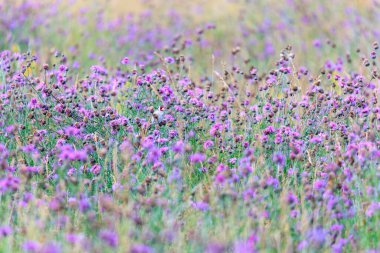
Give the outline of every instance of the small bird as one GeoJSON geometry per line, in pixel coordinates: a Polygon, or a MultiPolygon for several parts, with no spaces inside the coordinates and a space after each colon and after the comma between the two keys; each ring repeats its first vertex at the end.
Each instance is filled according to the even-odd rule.
{"type": "Polygon", "coordinates": [[[158,109],[153,112],[153,115],[151,119],[151,123],[158,122],[160,126],[161,125],[165,124],[164,115],[165,115],[164,111],[164,107],[162,106],[161,105],[158,109]]]}

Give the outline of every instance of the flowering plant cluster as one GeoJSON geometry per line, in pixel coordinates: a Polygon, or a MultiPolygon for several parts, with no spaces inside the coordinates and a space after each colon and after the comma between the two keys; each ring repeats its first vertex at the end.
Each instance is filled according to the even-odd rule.
{"type": "Polygon", "coordinates": [[[376,4],[365,1],[357,4],[339,0],[333,5],[327,1],[225,1],[226,14],[213,13],[211,3],[197,2],[182,4],[156,0],[144,1],[145,11],[118,17],[112,16],[111,1],[105,1],[105,9],[90,5],[74,8],[75,2],[25,0],[20,3],[11,2],[0,3],[0,34],[2,38],[0,46],[0,252],[129,252],[133,253],[168,252],[380,252],[380,75],[378,67],[380,10],[376,4]]]}

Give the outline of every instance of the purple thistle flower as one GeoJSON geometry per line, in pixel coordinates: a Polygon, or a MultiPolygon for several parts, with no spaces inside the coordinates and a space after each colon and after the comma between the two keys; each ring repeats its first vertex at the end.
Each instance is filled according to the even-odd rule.
{"type": "Polygon", "coordinates": [[[189,157],[189,159],[190,163],[195,164],[195,163],[199,163],[203,162],[206,158],[206,155],[201,153],[193,153],[195,154],[191,154],[189,157]]]}
{"type": "Polygon", "coordinates": [[[41,244],[38,242],[29,240],[29,241],[24,242],[22,248],[23,246],[23,249],[27,252],[33,253],[37,253],[41,251],[41,244]]]}
{"type": "Polygon", "coordinates": [[[126,65],[129,63],[129,58],[128,57],[124,57],[121,61],[121,64],[126,65]]]}
{"type": "Polygon", "coordinates": [[[8,225],[4,225],[0,226],[0,238],[9,236],[12,232],[13,231],[11,227],[8,225]]]}
{"type": "Polygon", "coordinates": [[[101,240],[102,240],[106,243],[111,247],[114,248],[118,246],[118,237],[117,233],[113,231],[108,229],[104,229],[99,232],[99,236],[101,240]]]}
{"type": "Polygon", "coordinates": [[[196,209],[204,212],[205,211],[209,210],[210,207],[208,203],[201,201],[197,202],[191,202],[191,206],[196,209]]]}
{"type": "Polygon", "coordinates": [[[158,148],[154,146],[150,148],[147,155],[147,162],[154,164],[154,163],[158,162],[160,158],[162,153],[160,148],[158,148]]]}
{"type": "Polygon", "coordinates": [[[210,148],[214,145],[214,142],[210,140],[206,140],[203,145],[203,148],[206,150],[210,148]]]}
{"type": "Polygon", "coordinates": [[[85,237],[84,234],[79,234],[69,233],[65,235],[65,238],[69,243],[74,244],[80,243],[84,241],[85,237]]]}
{"type": "Polygon", "coordinates": [[[34,109],[39,107],[39,103],[37,99],[38,98],[31,98],[31,99],[28,105],[29,108],[34,109]]]}
{"type": "Polygon", "coordinates": [[[307,236],[309,241],[313,246],[317,247],[321,247],[326,241],[328,234],[326,230],[321,227],[317,227],[317,228],[312,229],[307,232],[307,236]]]}
{"type": "Polygon", "coordinates": [[[378,211],[380,211],[380,202],[372,202],[368,207],[365,213],[367,217],[371,217],[378,211]]]}
{"type": "Polygon", "coordinates": [[[324,188],[326,185],[326,181],[322,179],[317,179],[316,181],[315,179],[313,186],[315,190],[319,190],[324,189],[324,188]]]}
{"type": "Polygon", "coordinates": [[[130,253],[152,253],[154,252],[152,248],[150,246],[143,244],[135,244],[133,245],[132,245],[130,249],[130,253]]]}
{"type": "Polygon", "coordinates": [[[285,165],[286,159],[284,155],[278,152],[274,154],[272,158],[273,162],[277,165],[281,167],[283,167],[285,165]]]}
{"type": "Polygon", "coordinates": [[[98,175],[100,172],[102,168],[101,167],[99,164],[96,164],[92,166],[90,170],[90,172],[94,174],[94,175],[98,175]]]}
{"type": "Polygon", "coordinates": [[[171,64],[175,62],[174,58],[172,57],[167,57],[164,59],[166,63],[171,64]]]}
{"type": "Polygon", "coordinates": [[[62,251],[60,247],[54,242],[50,242],[44,245],[43,246],[40,252],[43,253],[61,253],[62,251]]]}
{"type": "Polygon", "coordinates": [[[185,150],[185,144],[181,141],[179,141],[175,143],[172,147],[173,152],[174,152],[178,154],[182,154],[185,150]]]}

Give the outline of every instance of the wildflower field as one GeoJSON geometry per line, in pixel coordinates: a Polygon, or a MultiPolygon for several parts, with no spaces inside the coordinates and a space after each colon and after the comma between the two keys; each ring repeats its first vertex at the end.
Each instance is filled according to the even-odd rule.
{"type": "Polygon", "coordinates": [[[120,252],[124,253],[197,252],[219,253],[284,252],[380,252],[380,55],[380,2],[376,0],[40,0],[0,0],[0,252],[60,253],[69,252],[120,252]]]}

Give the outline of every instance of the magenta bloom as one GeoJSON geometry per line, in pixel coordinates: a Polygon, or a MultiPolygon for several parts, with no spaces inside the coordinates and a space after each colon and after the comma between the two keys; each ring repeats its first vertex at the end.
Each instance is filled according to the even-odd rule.
{"type": "Polygon", "coordinates": [[[166,63],[171,64],[175,62],[174,58],[172,57],[166,57],[165,60],[166,63]]]}
{"type": "Polygon", "coordinates": [[[80,134],[81,130],[77,128],[72,126],[69,126],[64,129],[66,130],[64,130],[66,135],[69,136],[76,136],[80,134]]]}
{"type": "Polygon", "coordinates": [[[129,63],[129,58],[128,57],[124,57],[121,61],[121,64],[126,65],[129,63]]]}
{"type": "Polygon", "coordinates": [[[133,245],[132,245],[129,252],[132,253],[152,253],[154,252],[152,248],[147,245],[141,244],[135,244],[133,245]]]}
{"type": "Polygon", "coordinates": [[[314,189],[319,190],[323,189],[326,185],[326,181],[321,179],[316,179],[318,180],[315,180],[313,185],[314,189]]]}
{"type": "Polygon", "coordinates": [[[11,227],[8,225],[2,225],[4,226],[0,226],[0,238],[9,236],[12,232],[13,231],[11,227]]]}
{"type": "Polygon", "coordinates": [[[31,99],[28,105],[29,108],[34,109],[39,107],[39,104],[37,98],[31,98],[31,99]]]}
{"type": "Polygon", "coordinates": [[[99,174],[101,170],[101,166],[98,164],[96,164],[92,166],[90,170],[91,172],[92,173],[96,175],[97,175],[99,174]]]}
{"type": "Polygon", "coordinates": [[[275,153],[273,156],[273,162],[277,165],[281,167],[283,167],[285,164],[286,160],[285,156],[278,152],[279,153],[275,153]]]}
{"type": "Polygon", "coordinates": [[[214,144],[214,142],[210,140],[206,140],[203,145],[203,147],[206,151],[206,149],[210,149],[214,144]]]}
{"type": "Polygon", "coordinates": [[[35,253],[39,252],[41,248],[41,244],[39,242],[33,241],[27,241],[23,243],[23,249],[27,252],[35,253]]]}
{"type": "Polygon", "coordinates": [[[162,150],[158,148],[154,146],[153,147],[152,146],[148,152],[147,156],[147,160],[149,163],[153,163],[153,164],[157,162],[160,158],[162,153],[161,151],[162,150]]]}
{"type": "Polygon", "coordinates": [[[101,230],[99,234],[99,237],[106,243],[111,247],[115,248],[118,244],[118,236],[116,232],[106,229],[108,230],[101,230]]]}
{"type": "Polygon", "coordinates": [[[195,153],[189,156],[189,161],[193,164],[202,162],[206,159],[206,155],[201,153],[195,153]]]}
{"type": "Polygon", "coordinates": [[[175,143],[172,148],[173,152],[177,153],[178,154],[182,154],[185,150],[185,144],[181,141],[179,141],[175,143]]]}

